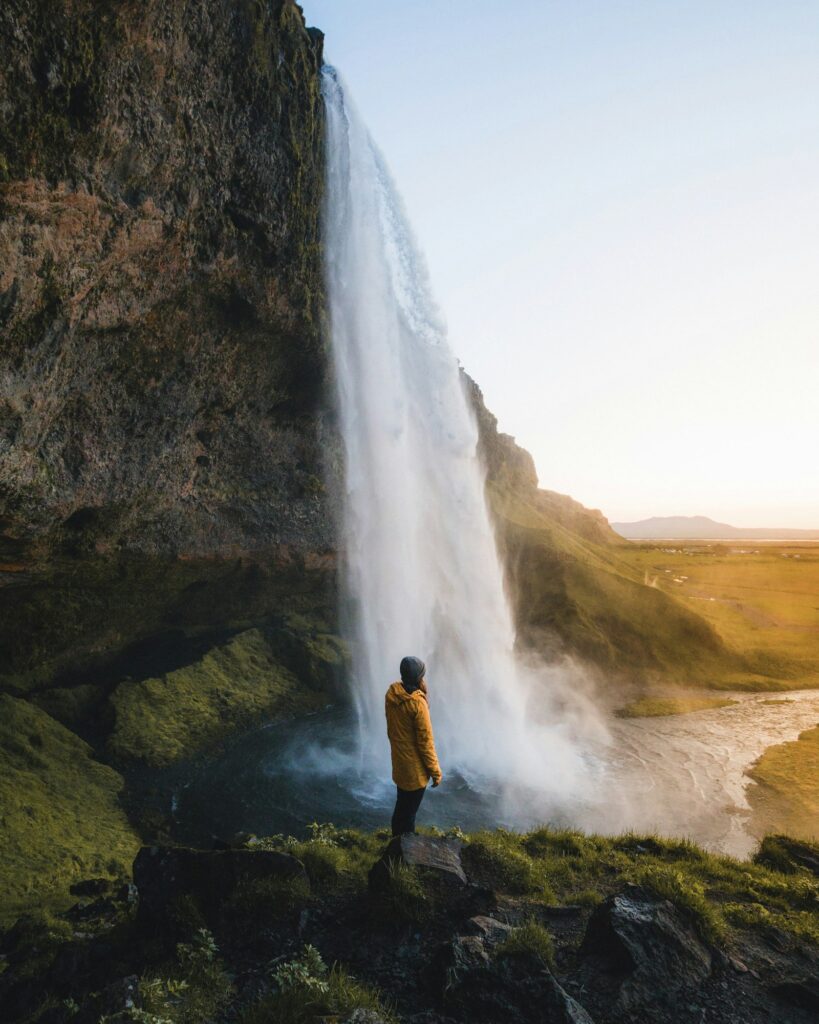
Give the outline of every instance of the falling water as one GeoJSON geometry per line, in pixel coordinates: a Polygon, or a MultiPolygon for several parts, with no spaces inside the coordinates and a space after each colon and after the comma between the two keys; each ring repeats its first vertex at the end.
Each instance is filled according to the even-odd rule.
{"type": "MultiPolygon", "coordinates": [[[[436,739],[445,773],[455,770],[475,789],[509,795],[509,787],[532,787],[565,797],[575,791],[584,770],[582,761],[560,722],[536,722],[531,702],[538,684],[515,659],[513,626],[484,492],[484,471],[477,455],[477,424],[430,289],[425,266],[386,166],[333,68],[324,68],[323,89],[327,115],[326,276],[346,474],[343,517],[345,583],[352,608],[349,631],[353,649],[353,690],[366,773],[389,774],[382,699],[403,655],[416,654],[426,660],[436,739]]],[[[550,694],[541,687],[537,693],[537,712],[549,712],[550,694]]]]}

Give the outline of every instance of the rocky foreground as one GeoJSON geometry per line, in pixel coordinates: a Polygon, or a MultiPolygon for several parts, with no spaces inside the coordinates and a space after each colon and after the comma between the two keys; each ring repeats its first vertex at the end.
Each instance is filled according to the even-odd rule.
{"type": "Polygon", "coordinates": [[[447,1024],[451,1022],[717,1022],[721,1024],[816,1021],[819,1005],[819,847],[773,836],[766,839],[752,864],[710,855],[688,843],[633,835],[605,838],[543,828],[522,836],[506,832],[390,837],[314,825],[309,839],[243,837],[212,851],[146,846],[137,853],[131,881],[88,880],[75,886],[78,903],[63,916],[22,917],[2,938],[3,972],[0,976],[0,1019],[50,1024],[134,1021],[150,1024],[317,1022],[447,1024]]]}

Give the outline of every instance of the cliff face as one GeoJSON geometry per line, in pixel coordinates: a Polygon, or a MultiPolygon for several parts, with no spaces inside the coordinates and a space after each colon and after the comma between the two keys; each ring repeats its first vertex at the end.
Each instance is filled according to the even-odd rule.
{"type": "Polygon", "coordinates": [[[333,520],[325,481],[338,463],[335,435],[323,412],[327,365],[321,324],[322,286],[319,241],[322,171],[321,34],[305,28],[300,9],[290,0],[201,0],[169,5],[156,0],[10,0],[0,11],[0,330],[0,604],[4,685],[21,691],[106,661],[140,640],[170,631],[190,634],[295,608],[323,608],[332,589],[333,520]]]}

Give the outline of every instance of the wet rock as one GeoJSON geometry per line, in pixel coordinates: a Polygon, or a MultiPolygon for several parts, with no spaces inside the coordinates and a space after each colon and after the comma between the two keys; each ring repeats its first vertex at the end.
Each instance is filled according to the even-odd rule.
{"type": "Polygon", "coordinates": [[[142,847],[134,862],[134,881],[139,893],[139,920],[143,923],[164,919],[169,906],[181,897],[192,897],[203,912],[214,908],[233,893],[238,885],[270,878],[307,879],[304,867],[295,857],[275,851],[254,850],[203,851],[183,848],[161,847],[142,847]]]}
{"type": "Polygon", "coordinates": [[[712,954],[699,937],[689,919],[669,901],[636,886],[610,897],[594,911],[588,923],[580,952],[591,958],[602,971],[615,977],[616,1003],[619,1009],[627,1010],[652,1003],[671,1003],[682,993],[696,991],[709,976],[712,968],[712,954]]]}
{"type": "Polygon", "coordinates": [[[370,871],[369,881],[370,889],[377,892],[388,884],[391,864],[400,863],[432,875],[438,882],[450,887],[459,888],[467,886],[468,880],[461,863],[461,852],[463,844],[457,839],[408,834],[393,838],[378,861],[370,871]]]}

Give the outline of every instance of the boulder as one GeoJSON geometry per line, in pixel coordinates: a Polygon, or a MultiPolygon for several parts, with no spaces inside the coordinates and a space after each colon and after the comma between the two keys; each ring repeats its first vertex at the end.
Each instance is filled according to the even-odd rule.
{"type": "Polygon", "coordinates": [[[191,896],[204,911],[214,908],[231,895],[239,885],[270,878],[307,879],[304,867],[296,858],[282,852],[263,850],[238,850],[206,851],[169,847],[142,847],[134,861],[133,876],[139,895],[139,919],[142,923],[165,919],[168,906],[180,897],[191,896]]]}
{"type": "Polygon", "coordinates": [[[519,954],[497,957],[497,949],[513,931],[512,926],[485,915],[477,915],[468,920],[460,933],[442,947],[434,960],[433,984],[439,994],[445,1010],[469,1021],[514,1024],[591,1024],[591,1017],[562,987],[542,961],[531,955],[519,954]]]}
{"type": "Polygon", "coordinates": [[[391,865],[399,863],[421,870],[446,887],[461,888],[468,886],[468,880],[461,863],[462,842],[456,839],[412,834],[407,834],[393,838],[369,873],[370,889],[376,892],[388,886],[391,865]]]}
{"type": "Polygon", "coordinates": [[[670,1003],[682,992],[696,990],[712,972],[712,954],[699,937],[689,917],[670,902],[647,890],[634,886],[609,898],[591,914],[581,948],[581,954],[594,958],[602,971],[618,977],[616,1004],[619,1009],[627,1010],[659,1001],[670,1003]]]}
{"type": "Polygon", "coordinates": [[[477,936],[460,939],[461,959],[456,969],[450,976],[449,987],[442,993],[445,1010],[472,1022],[515,1024],[593,1024],[592,1019],[583,1007],[566,992],[541,960],[528,955],[516,955],[496,959],[484,949],[484,956],[476,955],[477,936]],[[469,953],[464,947],[469,942],[469,953]]]}

